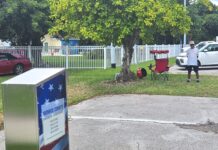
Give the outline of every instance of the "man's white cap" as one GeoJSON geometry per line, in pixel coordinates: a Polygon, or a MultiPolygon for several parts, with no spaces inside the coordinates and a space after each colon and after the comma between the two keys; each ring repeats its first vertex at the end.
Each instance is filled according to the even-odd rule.
{"type": "Polygon", "coordinates": [[[194,41],[190,41],[189,43],[190,45],[195,44],[194,41]]]}

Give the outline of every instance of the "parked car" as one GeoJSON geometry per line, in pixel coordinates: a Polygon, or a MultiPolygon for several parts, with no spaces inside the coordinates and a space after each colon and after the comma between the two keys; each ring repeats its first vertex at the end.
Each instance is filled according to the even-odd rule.
{"type": "Polygon", "coordinates": [[[5,53],[0,53],[0,74],[8,74],[12,73],[19,74],[23,73],[25,71],[29,70],[31,67],[32,66],[30,61],[27,57],[26,59],[25,56],[17,54],[5,53]]]}
{"type": "MultiPolygon", "coordinates": [[[[198,60],[198,65],[201,66],[218,66],[218,42],[213,42],[211,43],[207,43],[202,47],[199,49],[198,60]]],[[[181,67],[186,67],[187,65],[187,51],[180,53],[178,57],[176,57],[176,64],[181,67]]]]}
{"type": "MultiPolygon", "coordinates": [[[[216,41],[203,41],[201,42],[200,42],[194,46],[196,46],[196,48],[200,49],[208,43],[213,43],[216,41]]],[[[185,52],[191,47],[189,45],[184,47],[181,49],[181,52],[185,52]]]]}

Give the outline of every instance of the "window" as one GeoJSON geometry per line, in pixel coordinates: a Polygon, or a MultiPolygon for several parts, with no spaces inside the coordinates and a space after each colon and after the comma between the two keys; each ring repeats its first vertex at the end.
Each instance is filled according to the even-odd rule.
{"type": "Polygon", "coordinates": [[[214,51],[218,51],[218,44],[217,44],[215,45],[214,46],[214,51]]]}
{"type": "Polygon", "coordinates": [[[3,54],[1,54],[0,57],[0,61],[7,60],[8,60],[7,56],[3,54]]]}
{"type": "Polygon", "coordinates": [[[207,44],[204,43],[202,43],[196,46],[199,50],[200,49],[207,44]]]}
{"type": "Polygon", "coordinates": [[[218,51],[218,45],[216,44],[211,44],[213,45],[209,45],[205,50],[207,50],[209,52],[218,51]]]}

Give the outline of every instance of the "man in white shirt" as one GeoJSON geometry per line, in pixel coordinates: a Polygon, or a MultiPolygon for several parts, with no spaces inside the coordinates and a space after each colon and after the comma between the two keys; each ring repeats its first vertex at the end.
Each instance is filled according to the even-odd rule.
{"type": "Polygon", "coordinates": [[[193,69],[196,74],[196,82],[197,82],[201,81],[199,80],[198,65],[198,50],[199,49],[195,48],[195,44],[194,41],[190,41],[190,47],[191,47],[187,52],[187,59],[188,57],[187,63],[188,77],[187,82],[190,82],[191,80],[191,75],[192,67],[193,69]]]}

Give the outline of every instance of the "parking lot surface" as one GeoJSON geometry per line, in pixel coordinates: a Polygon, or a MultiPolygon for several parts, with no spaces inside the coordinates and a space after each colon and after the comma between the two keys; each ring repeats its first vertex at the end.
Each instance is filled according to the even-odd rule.
{"type": "MultiPolygon", "coordinates": [[[[185,97],[170,96],[140,95],[128,94],[126,95],[112,95],[93,98],[70,107],[69,108],[70,147],[71,150],[158,150],[180,149],[183,150],[218,150],[218,114],[218,98],[185,97]]],[[[0,149],[5,150],[4,141],[4,131],[0,131],[0,149]]]]}
{"type": "MultiPolygon", "coordinates": [[[[218,66],[214,66],[210,67],[212,66],[209,66],[205,67],[199,67],[199,74],[202,75],[209,75],[218,76],[218,66]]],[[[187,70],[183,67],[179,67],[176,65],[175,65],[171,67],[170,68],[169,72],[173,74],[187,74],[187,70]]],[[[194,75],[194,72],[193,73],[194,75]]]]}

